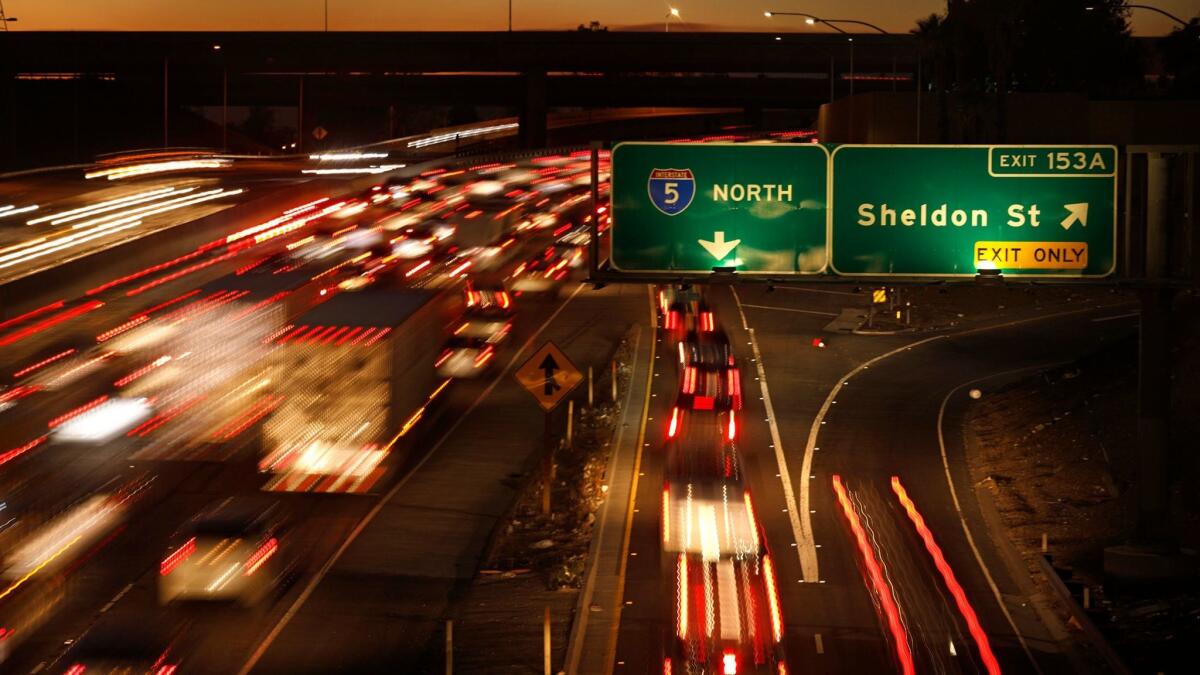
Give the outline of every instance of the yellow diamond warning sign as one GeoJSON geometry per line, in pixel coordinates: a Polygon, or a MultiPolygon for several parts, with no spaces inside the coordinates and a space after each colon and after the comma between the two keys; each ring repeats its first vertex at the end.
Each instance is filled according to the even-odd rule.
{"type": "Polygon", "coordinates": [[[581,382],[583,377],[580,371],[553,342],[548,341],[529,358],[514,374],[515,380],[534,397],[544,410],[549,411],[555,408],[563,398],[581,382]]]}
{"type": "Polygon", "coordinates": [[[1075,242],[981,241],[975,243],[973,256],[976,269],[1023,270],[1021,269],[1085,269],[1088,264],[1088,244],[1084,242],[1075,242]]]}

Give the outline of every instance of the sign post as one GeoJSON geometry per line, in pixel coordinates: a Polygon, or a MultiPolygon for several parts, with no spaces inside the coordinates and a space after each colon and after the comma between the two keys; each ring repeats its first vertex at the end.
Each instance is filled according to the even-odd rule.
{"type": "Polygon", "coordinates": [[[1116,263],[1116,190],[1117,150],[1111,146],[879,146],[845,145],[836,147],[831,154],[830,248],[832,272],[843,277],[970,277],[982,270],[997,271],[1005,276],[1095,278],[1111,275],[1116,263]]]}
{"type": "Polygon", "coordinates": [[[612,190],[611,267],[618,272],[671,272],[706,274],[721,271],[765,275],[821,274],[826,268],[826,192],[829,151],[817,144],[723,144],[621,143],[612,150],[612,190]]]}
{"type": "Polygon", "coordinates": [[[514,377],[521,386],[532,395],[545,412],[544,440],[546,451],[542,498],[542,514],[550,514],[550,499],[555,473],[553,431],[551,413],[563,399],[583,381],[583,374],[553,342],[548,341],[514,372],[514,377]]]}

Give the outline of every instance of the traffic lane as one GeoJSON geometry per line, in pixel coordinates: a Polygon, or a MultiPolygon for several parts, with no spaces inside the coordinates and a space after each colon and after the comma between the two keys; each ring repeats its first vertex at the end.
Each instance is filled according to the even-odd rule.
{"type": "MultiPolygon", "coordinates": [[[[971,379],[1010,369],[1041,365],[1074,358],[1127,331],[1094,328],[1095,310],[1069,316],[954,336],[900,352],[852,378],[839,395],[821,430],[815,468],[823,488],[814,491],[816,536],[826,544],[821,555],[851,546],[841,523],[820,513],[836,514],[832,493],[828,488],[831,473],[886,489],[892,475],[900,476],[936,538],[988,634],[1003,668],[1023,672],[1034,669],[1004,610],[1019,619],[1018,629],[1034,651],[1045,673],[1070,668],[1035,617],[1000,604],[967,539],[947,485],[938,443],[937,418],[943,397],[950,390],[971,379]]],[[[1007,572],[977,511],[961,461],[954,462],[957,493],[985,565],[1003,597],[1020,598],[1020,589],[1007,572]]]]}
{"type": "MultiPolygon", "coordinates": [[[[159,612],[188,625],[180,646],[189,672],[222,673],[234,672],[264,627],[280,615],[297,591],[294,584],[283,588],[255,608],[246,609],[224,603],[176,603],[160,611],[157,595],[158,566],[174,531],[204,507],[231,495],[255,493],[260,479],[252,465],[210,464],[198,465],[156,464],[155,498],[141,506],[123,531],[70,578],[67,602],[56,614],[54,619],[18,652],[13,672],[28,672],[42,662],[52,663],[70,643],[109,613],[146,617],[159,612]]],[[[282,542],[284,555],[292,556],[301,578],[333,550],[367,509],[366,500],[306,495],[275,496],[289,509],[297,524],[282,542]]]]}
{"type": "MultiPolygon", "coordinates": [[[[629,528],[623,596],[614,655],[614,673],[640,674],[661,671],[665,645],[675,631],[675,603],[676,593],[673,562],[662,550],[661,525],[665,462],[664,442],[678,389],[678,378],[674,341],[662,330],[652,329],[655,337],[655,354],[649,404],[644,425],[637,489],[629,506],[632,510],[629,528]]],[[[599,611],[612,611],[617,608],[604,607],[599,611]]]]}
{"type": "MultiPolygon", "coordinates": [[[[430,638],[449,614],[459,591],[473,578],[493,528],[512,503],[524,476],[538,467],[535,462],[543,443],[540,430],[542,415],[526,393],[498,367],[493,377],[471,383],[481,397],[447,416],[448,432],[419,445],[422,454],[431,453],[379,508],[378,515],[347,548],[288,623],[278,627],[276,639],[261,645],[262,658],[251,665],[254,672],[328,672],[332,670],[378,670],[440,658],[440,645],[429,645],[430,638]]],[[[580,291],[551,321],[523,355],[527,357],[544,339],[552,339],[579,367],[604,366],[618,339],[645,313],[644,297],[617,285],[598,291],[580,291]]],[[[497,362],[507,365],[517,354],[518,346],[531,339],[543,324],[536,320],[521,323],[497,362]]],[[[524,296],[517,299],[518,308],[527,307],[524,296]]],[[[561,304],[545,302],[547,311],[561,304]]]]}
{"type": "MultiPolygon", "coordinates": [[[[785,653],[791,672],[814,672],[875,671],[888,666],[887,653],[878,643],[878,633],[869,597],[858,587],[847,592],[829,593],[822,584],[804,584],[795,547],[795,539],[751,350],[731,295],[723,290],[709,293],[708,300],[719,316],[721,326],[729,333],[742,370],[745,403],[739,418],[738,452],[742,458],[746,484],[753,496],[756,513],[766,533],[767,545],[775,562],[783,611],[785,653]],[[840,652],[830,649],[825,637],[834,635],[857,644],[840,652]]],[[[675,591],[672,561],[664,559],[661,552],[661,499],[664,476],[664,440],[679,384],[672,339],[660,331],[636,500],[633,506],[624,595],[615,661],[617,672],[640,673],[660,669],[664,643],[673,635],[675,615],[675,591]]],[[[793,479],[799,469],[792,468],[793,479]]]]}
{"type": "MultiPolygon", "coordinates": [[[[158,476],[156,483],[167,496],[157,497],[152,509],[140,509],[132,517],[129,530],[111,542],[95,561],[89,561],[78,576],[87,583],[73,581],[69,602],[50,624],[37,633],[37,641],[21,651],[18,669],[52,659],[66,643],[81,634],[91,623],[78,620],[78,616],[95,617],[114,608],[124,613],[146,613],[156,608],[157,568],[172,531],[207,505],[229,495],[256,492],[263,479],[244,448],[240,463],[215,464],[194,462],[133,462],[138,466],[150,467],[158,476]],[[114,602],[105,612],[99,610],[114,602]]],[[[248,611],[218,605],[188,604],[168,608],[170,615],[188,620],[190,627],[186,637],[195,653],[187,665],[199,672],[225,673],[237,671],[251,650],[297,596],[299,588],[336,549],[374,502],[363,497],[270,493],[290,508],[297,527],[289,534],[288,550],[298,554],[299,577],[274,604],[248,611]]],[[[483,389],[480,382],[462,382],[448,391],[436,413],[429,416],[435,424],[419,429],[418,448],[428,444],[483,389]]],[[[101,481],[129,463],[124,457],[137,451],[133,442],[121,441],[109,447],[108,463],[81,472],[101,481]]],[[[72,473],[53,471],[69,448],[52,447],[53,452],[37,458],[58,486],[77,477],[72,473]]]]}
{"type": "MultiPolygon", "coordinates": [[[[816,583],[805,583],[796,545],[797,539],[783,491],[782,474],[763,405],[762,387],[753,358],[750,333],[743,328],[737,300],[745,303],[763,291],[751,286],[710,293],[709,297],[731,339],[742,367],[746,404],[741,445],[757,507],[777,568],[787,639],[789,665],[793,671],[819,673],[846,672],[879,672],[891,669],[891,656],[876,618],[875,607],[857,571],[855,558],[822,545],[826,538],[819,532],[813,532],[821,577],[816,583]]],[[[791,485],[798,502],[804,489],[818,492],[819,477],[802,475],[802,459],[809,431],[829,389],[854,365],[888,348],[896,339],[839,341],[824,349],[812,347],[808,335],[826,324],[825,318],[752,308],[742,305],[742,310],[758,344],[791,485]]],[[[830,507],[813,502],[810,507],[812,519],[830,507]]]]}
{"type": "Polygon", "coordinates": [[[746,284],[738,286],[737,290],[745,307],[762,310],[804,315],[824,325],[836,317],[846,308],[862,308],[870,305],[870,288],[855,290],[855,286],[839,284],[798,284],[769,286],[764,284],[746,284]]]}

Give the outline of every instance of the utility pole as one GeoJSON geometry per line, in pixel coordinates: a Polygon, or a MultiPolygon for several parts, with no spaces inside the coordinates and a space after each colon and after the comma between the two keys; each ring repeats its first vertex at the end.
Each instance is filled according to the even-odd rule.
{"type": "Polygon", "coordinates": [[[163,147],[169,147],[169,59],[164,58],[163,67],[163,147]]]}
{"type": "Polygon", "coordinates": [[[223,70],[222,97],[222,150],[228,152],[227,138],[228,122],[228,70],[226,66],[223,70]]]}

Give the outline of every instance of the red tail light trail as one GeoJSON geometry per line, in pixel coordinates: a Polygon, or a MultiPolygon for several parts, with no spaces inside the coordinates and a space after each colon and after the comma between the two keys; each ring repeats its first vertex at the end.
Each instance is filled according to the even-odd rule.
{"type": "Polygon", "coordinates": [[[165,558],[160,564],[160,575],[164,576],[168,575],[196,551],[196,541],[194,537],[186,542],[178,549],[165,558]]]}
{"type": "Polygon", "coordinates": [[[892,476],[891,486],[922,540],[937,569],[955,601],[957,607],[966,622],[970,632],[979,647],[982,659],[989,675],[998,675],[1001,671],[995,656],[990,647],[989,640],[953,571],[945,559],[943,553],[916,507],[897,476],[892,476]]]}
{"type": "Polygon", "coordinates": [[[904,675],[915,675],[915,666],[909,646],[908,637],[892,592],[859,517],[851,501],[839,475],[833,475],[832,482],[839,504],[849,524],[858,549],[868,573],[869,580],[879,600],[886,617],[888,628],[892,636],[898,659],[904,675]]]}

